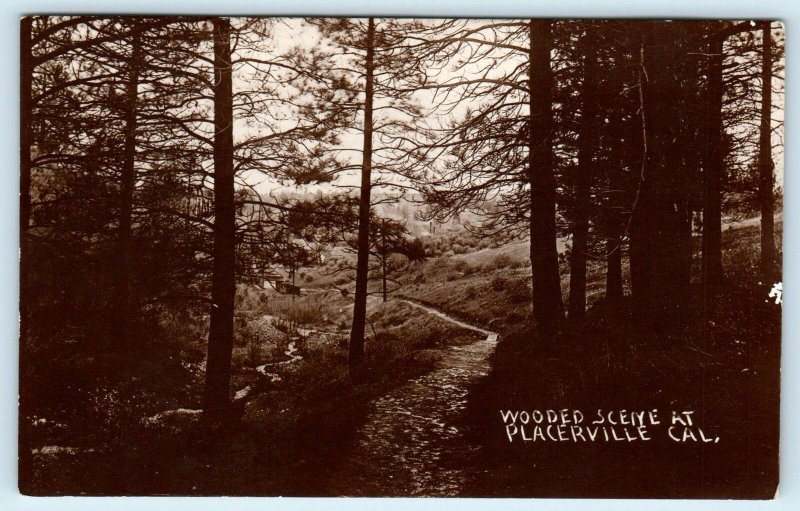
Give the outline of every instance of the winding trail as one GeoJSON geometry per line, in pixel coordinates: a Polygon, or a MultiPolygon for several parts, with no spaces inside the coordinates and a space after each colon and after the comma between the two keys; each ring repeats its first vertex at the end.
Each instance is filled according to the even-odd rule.
{"type": "Polygon", "coordinates": [[[465,409],[470,386],[489,373],[490,366],[489,359],[496,346],[498,334],[460,321],[434,308],[407,300],[402,301],[458,326],[485,335],[485,339],[466,345],[442,348],[434,370],[409,381],[370,403],[370,410],[351,450],[344,455],[342,464],[333,474],[327,490],[334,495],[366,496],[459,496],[466,484],[475,475],[471,472],[479,446],[471,443],[457,426],[465,409]]]}
{"type": "Polygon", "coordinates": [[[427,312],[458,326],[467,329],[472,330],[487,336],[494,336],[496,342],[497,333],[474,326],[454,318],[435,308],[413,301],[405,299],[399,299],[403,302],[427,312]]]}

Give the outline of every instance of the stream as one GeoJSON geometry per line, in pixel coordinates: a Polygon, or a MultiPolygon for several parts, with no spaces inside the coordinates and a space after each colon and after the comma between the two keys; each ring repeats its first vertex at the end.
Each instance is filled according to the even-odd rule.
{"type": "Polygon", "coordinates": [[[479,446],[471,443],[457,426],[465,409],[470,386],[489,373],[490,359],[497,342],[497,334],[462,322],[432,308],[410,301],[402,301],[459,326],[481,333],[485,338],[471,344],[440,349],[441,355],[433,371],[409,381],[372,402],[364,424],[358,431],[356,442],[329,483],[328,491],[336,495],[366,496],[457,496],[475,474],[471,472],[479,446]]]}
{"type": "Polygon", "coordinates": [[[303,359],[302,355],[298,354],[299,349],[298,349],[296,340],[293,340],[288,343],[287,348],[284,354],[287,358],[281,361],[264,364],[256,367],[256,371],[269,379],[273,383],[281,381],[281,378],[279,374],[273,372],[269,372],[268,369],[280,366],[294,363],[303,359]]]}

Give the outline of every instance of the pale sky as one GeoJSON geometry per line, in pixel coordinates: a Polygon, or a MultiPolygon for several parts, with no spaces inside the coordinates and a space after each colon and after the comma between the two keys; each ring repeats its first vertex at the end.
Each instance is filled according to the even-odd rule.
{"type": "MultiPolygon", "coordinates": [[[[293,47],[309,48],[323,44],[315,28],[308,27],[301,18],[281,18],[275,22],[272,40],[266,41],[277,54],[293,47]]],[[[352,164],[360,164],[361,157],[359,151],[363,143],[362,134],[355,132],[342,133],[340,149],[350,157],[352,164]]],[[[440,113],[433,109],[433,95],[429,90],[415,94],[415,98],[422,107],[430,111],[430,119],[435,119],[440,113]]],[[[277,184],[266,179],[261,175],[249,175],[244,178],[252,184],[259,183],[257,187],[262,193],[280,188],[277,184]]],[[[774,152],[773,156],[775,163],[777,185],[782,188],[783,184],[783,147],[779,146],[774,152]]],[[[252,126],[245,126],[243,120],[238,120],[234,127],[236,140],[242,140],[252,135],[259,130],[252,126]]],[[[359,171],[354,170],[340,176],[336,181],[338,185],[355,186],[359,181],[359,171]]],[[[783,106],[783,81],[776,78],[775,87],[781,89],[773,94],[773,101],[776,107],[783,106]]],[[[493,75],[502,76],[517,63],[513,61],[507,61],[496,67],[496,72],[492,71],[493,75]]],[[[776,127],[783,122],[783,108],[778,108],[774,115],[773,123],[776,127]]],[[[326,184],[300,187],[306,191],[327,190],[332,188],[326,184]]],[[[385,106],[385,100],[378,97],[375,102],[377,122],[382,114],[380,107],[385,106]]],[[[244,82],[240,72],[234,76],[234,87],[235,91],[244,82]]],[[[469,105],[465,102],[453,112],[460,117],[469,105]]],[[[782,25],[772,32],[782,39],[782,25]]],[[[380,150],[380,144],[376,136],[373,140],[377,150],[380,150]]],[[[781,138],[782,133],[774,135],[776,145],[781,138]]],[[[287,190],[294,191],[297,187],[288,185],[287,190]]],[[[487,20],[474,20],[476,24],[485,22],[487,20]]],[[[380,155],[376,154],[375,159],[380,161],[380,155]]],[[[448,76],[446,72],[438,78],[448,76]]],[[[750,157],[756,158],[756,154],[750,157]]]]}

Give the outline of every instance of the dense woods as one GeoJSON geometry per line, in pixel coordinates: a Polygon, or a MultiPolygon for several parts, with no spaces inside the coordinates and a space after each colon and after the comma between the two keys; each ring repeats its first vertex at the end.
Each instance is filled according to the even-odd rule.
{"type": "MultiPolygon", "coordinates": [[[[71,454],[136,442],[139,427],[182,416],[171,435],[201,430],[206,454],[227,448],[208,439],[223,431],[237,439],[231,453],[243,451],[261,435],[289,434],[279,415],[289,409],[294,421],[315,421],[333,405],[349,411],[328,422],[318,438],[290,441],[305,469],[333,467],[308,455],[331,456],[332,442],[351,441],[367,402],[435,365],[417,353],[490,329],[515,350],[505,365],[500,351],[492,374],[535,371],[522,360],[593,360],[597,355],[572,348],[574,338],[589,347],[605,331],[618,332],[626,347],[688,343],[687,324],[709,340],[725,337],[718,315],[733,289],[759,303],[780,279],[784,28],[768,21],[289,19],[281,18],[36,16],[21,20],[20,91],[20,474],[23,491],[73,493],[84,483],[66,480],[57,491],[48,486],[44,448],[55,442],[81,444],[71,454]],[[757,217],[757,270],[742,272],[726,254],[726,225],[757,217]],[[480,326],[471,330],[413,322],[412,306],[433,307],[480,326]],[[304,357],[305,369],[279,371],[304,357]],[[120,431],[113,440],[100,433],[106,425],[120,431]],[[62,429],[37,426],[44,416],[62,429]]],[[[300,484],[250,470],[247,482],[203,486],[198,493],[324,492],[317,473],[300,484]]],[[[88,493],[191,493],[183,477],[93,486],[88,493]]],[[[228,470],[214,453],[208,470],[228,470]]],[[[269,454],[287,455],[269,440],[269,454]]],[[[93,460],[87,473],[105,465],[93,460]]]]}

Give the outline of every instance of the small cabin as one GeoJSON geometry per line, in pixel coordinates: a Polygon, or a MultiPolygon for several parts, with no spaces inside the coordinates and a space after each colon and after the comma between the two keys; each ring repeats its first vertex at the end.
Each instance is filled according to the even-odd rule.
{"type": "Polygon", "coordinates": [[[268,285],[280,293],[299,296],[301,288],[290,283],[285,280],[285,277],[274,270],[269,270],[263,275],[264,283],[263,287],[267,288],[268,285]]]}

